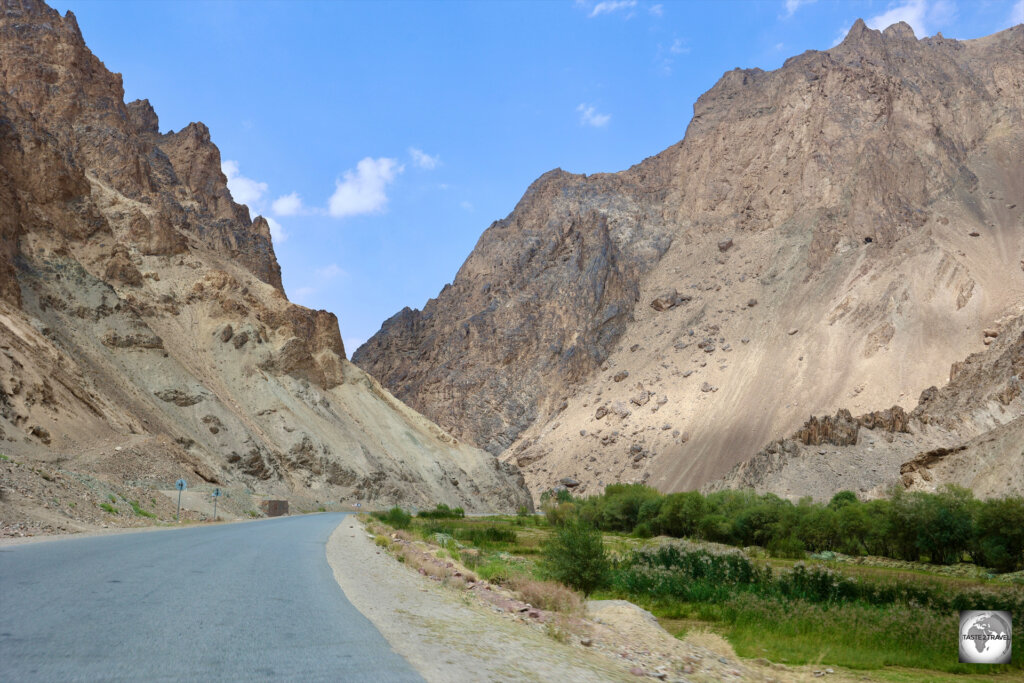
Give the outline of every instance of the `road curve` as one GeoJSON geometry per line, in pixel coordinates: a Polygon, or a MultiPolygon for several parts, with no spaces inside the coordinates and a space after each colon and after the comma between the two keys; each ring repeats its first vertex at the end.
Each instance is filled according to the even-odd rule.
{"type": "Polygon", "coordinates": [[[348,602],[333,577],[325,555],[325,541],[344,516],[338,512],[251,522],[0,547],[0,681],[192,680],[241,681],[285,680],[306,681],[423,681],[404,659],[395,653],[373,625],[348,602]]]}

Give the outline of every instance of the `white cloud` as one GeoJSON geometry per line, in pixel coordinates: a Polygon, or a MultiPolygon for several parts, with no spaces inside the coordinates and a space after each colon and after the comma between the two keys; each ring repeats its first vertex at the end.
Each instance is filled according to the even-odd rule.
{"type": "Polygon", "coordinates": [[[328,213],[335,218],[382,211],[387,203],[386,187],[405,169],[395,159],[366,157],[359,162],[355,170],[345,171],[342,181],[336,181],[336,190],[328,200],[328,213]]]}
{"type": "Polygon", "coordinates": [[[957,6],[953,0],[907,0],[896,6],[891,5],[887,11],[879,15],[866,19],[865,23],[872,29],[881,30],[901,21],[909,24],[918,38],[924,37],[932,34],[943,27],[954,24],[957,14],[957,6]]]}
{"type": "Polygon", "coordinates": [[[280,216],[290,216],[298,214],[303,211],[303,204],[301,198],[295,191],[289,194],[281,196],[272,202],[272,209],[274,213],[280,216]]]}
{"type": "Polygon", "coordinates": [[[264,216],[268,223],[273,242],[279,244],[284,242],[288,239],[288,234],[284,230],[280,223],[274,219],[268,216],[264,216]]]}
{"type": "Polygon", "coordinates": [[[589,15],[590,19],[603,14],[608,14],[625,9],[630,9],[636,6],[638,0],[603,0],[595,5],[589,15]]]}
{"type": "Polygon", "coordinates": [[[1012,6],[1010,20],[1013,25],[1024,23],[1024,0],[1019,0],[1012,6]]]}
{"type": "Polygon", "coordinates": [[[801,6],[814,3],[817,0],[785,0],[786,17],[791,17],[801,6]]]}
{"type": "Polygon", "coordinates": [[[690,48],[686,45],[684,40],[680,38],[675,38],[672,45],[670,46],[669,51],[673,54],[686,54],[690,52],[690,48]]]}
{"type": "Polygon", "coordinates": [[[928,6],[925,0],[910,0],[904,4],[893,7],[881,14],[870,18],[865,21],[868,27],[878,30],[883,30],[891,25],[903,21],[910,25],[918,37],[929,35],[926,25],[926,17],[928,6]]]}
{"type": "Polygon", "coordinates": [[[656,4],[652,6],[648,10],[651,15],[659,17],[663,16],[663,4],[656,4]]]}
{"type": "Polygon", "coordinates": [[[223,160],[222,165],[222,171],[227,178],[227,185],[235,202],[242,204],[249,205],[259,201],[268,188],[267,183],[259,182],[241,175],[238,162],[231,160],[223,160]]]}
{"type": "Polygon", "coordinates": [[[468,201],[460,201],[460,207],[464,210],[468,212],[472,212],[474,208],[473,204],[468,201]]]}
{"type": "Polygon", "coordinates": [[[420,168],[427,170],[434,170],[440,163],[440,159],[438,155],[432,156],[419,149],[412,147],[408,150],[414,164],[420,168]]]}
{"type": "Polygon", "coordinates": [[[612,115],[598,113],[595,107],[582,102],[577,108],[577,111],[580,112],[580,124],[595,127],[605,127],[609,122],[612,115]]]}

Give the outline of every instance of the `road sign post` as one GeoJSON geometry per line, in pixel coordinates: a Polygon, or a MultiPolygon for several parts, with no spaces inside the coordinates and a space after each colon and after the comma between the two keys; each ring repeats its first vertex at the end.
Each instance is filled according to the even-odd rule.
{"type": "Polygon", "coordinates": [[[219,488],[215,488],[212,494],[214,501],[214,521],[217,521],[217,499],[223,494],[219,488]]]}
{"type": "Polygon", "coordinates": [[[187,488],[187,483],[184,479],[180,479],[175,482],[175,485],[179,493],[178,498],[176,520],[180,521],[180,517],[181,497],[182,491],[187,488]]]}

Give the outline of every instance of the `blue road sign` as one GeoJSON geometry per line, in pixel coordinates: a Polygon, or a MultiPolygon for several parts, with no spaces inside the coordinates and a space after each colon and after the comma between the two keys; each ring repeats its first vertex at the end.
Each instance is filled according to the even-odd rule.
{"type": "Polygon", "coordinates": [[[175,518],[180,520],[181,494],[183,490],[187,489],[187,482],[183,479],[178,479],[175,483],[176,488],[179,492],[176,517],[175,518]]]}

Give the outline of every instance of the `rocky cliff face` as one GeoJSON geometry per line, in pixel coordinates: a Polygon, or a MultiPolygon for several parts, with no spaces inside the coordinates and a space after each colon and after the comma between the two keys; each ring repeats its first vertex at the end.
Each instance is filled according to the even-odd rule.
{"type": "Polygon", "coordinates": [[[509,509],[528,500],[519,474],[485,453],[460,442],[396,400],[369,376],[346,361],[335,315],[290,304],[284,293],[267,222],[233,201],[220,168],[220,155],[205,125],[195,122],[179,132],[159,133],[157,115],[146,100],[125,104],[120,76],[109,72],[85,45],[74,18],[32,0],[5,0],[0,18],[0,437],[0,448],[9,456],[157,488],[182,475],[242,490],[312,501],[361,500],[425,505],[440,501],[473,509],[509,509]]]}
{"type": "Polygon", "coordinates": [[[360,349],[353,361],[377,376],[413,406],[432,415],[442,426],[498,455],[529,425],[557,409],[572,385],[592,374],[606,360],[626,329],[639,294],[639,283],[642,273],[662,256],[671,243],[667,230],[657,230],[663,217],[652,209],[645,187],[631,177],[605,176],[593,179],[554,170],[536,181],[509,217],[490,226],[452,283],[420,311],[405,309],[384,323],[382,330],[360,349]]]}
{"type": "Polygon", "coordinates": [[[1024,299],[1024,242],[1024,26],[971,42],[917,37],[905,23],[875,32],[858,21],[840,46],[791,57],[779,71],[730,71],[694,105],[694,116],[682,142],[622,173],[582,176],[552,171],[533,185],[509,217],[490,226],[451,284],[421,311],[403,310],[357,351],[353,359],[403,399],[463,437],[522,466],[535,493],[571,476],[588,492],[614,481],[645,481],[666,490],[694,487],[722,475],[778,435],[794,433],[809,412],[862,411],[893,404],[909,408],[908,397],[945,380],[943,368],[982,346],[983,329],[1024,299]]]}

